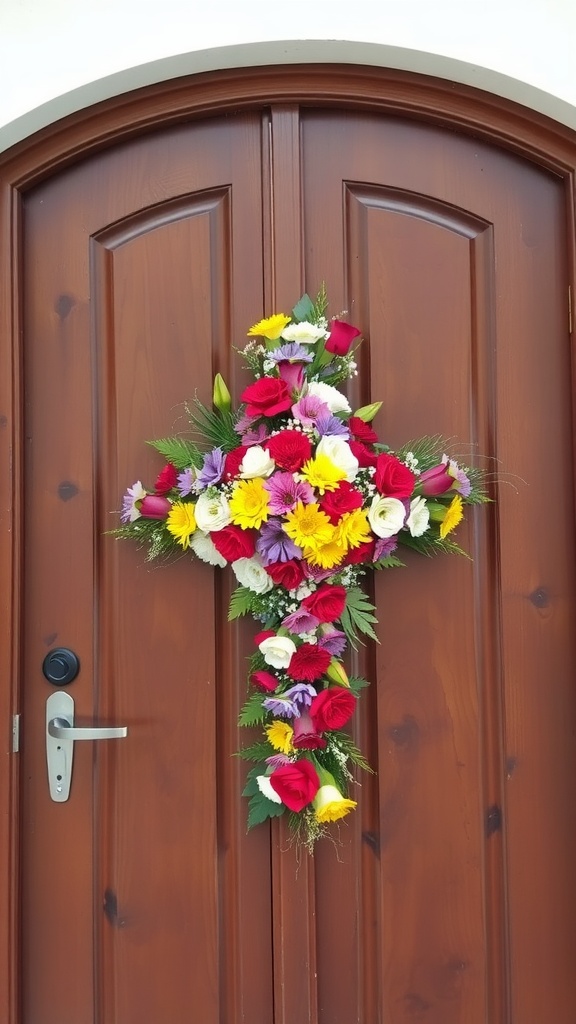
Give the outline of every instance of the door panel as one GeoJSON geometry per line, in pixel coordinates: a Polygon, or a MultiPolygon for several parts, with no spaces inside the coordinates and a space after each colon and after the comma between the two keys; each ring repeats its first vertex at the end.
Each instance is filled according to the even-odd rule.
{"type": "Polygon", "coordinates": [[[576,816],[570,791],[576,761],[573,620],[575,604],[569,338],[566,323],[566,246],[563,184],[550,173],[475,139],[406,119],[287,107],[272,110],[269,144],[257,113],[185,125],[109,149],[37,187],[26,197],[26,650],[23,822],[23,1024],[131,1024],[145,1020],[311,1024],[462,1024],[571,1024],[576,993],[569,959],[576,940],[576,816]],[[251,649],[251,625],[233,628],[225,621],[230,579],[184,557],[169,566],[146,565],[142,553],[107,536],[122,493],[137,472],[152,481],[160,465],[142,441],[186,429],[182,403],[197,393],[209,402],[213,372],[221,371],[239,396],[242,385],[232,350],[255,319],[291,299],[300,279],[312,294],[325,280],[334,315],[345,308],[366,337],[350,392],[355,405],[382,398],[378,433],[393,445],[430,432],[487,466],[495,505],[479,509],[459,535],[473,559],[405,557],[409,567],[380,574],[374,583],[381,643],[355,655],[355,666],[373,681],[355,725],[356,738],[377,771],[357,788],[358,810],[309,861],[284,845],[278,824],[246,834],[235,720],[244,692],[244,657],[251,649]],[[71,688],[80,716],[129,726],[127,740],[78,745],[71,799],[61,806],[48,800],[43,743],[46,685],[39,670],[46,650],[60,643],[79,651],[82,672],[71,688]]]}
{"type": "Polygon", "coordinates": [[[265,834],[246,837],[233,723],[242,700],[244,643],[226,624],[227,587],[201,564],[193,581],[187,556],[170,566],[150,568],[141,554],[105,535],[118,524],[119,497],[138,466],[146,479],[161,467],[143,440],[185,429],[184,399],[210,400],[214,372],[230,375],[231,342],[262,302],[262,245],[259,118],[242,118],[223,132],[211,123],[131,145],[75,169],[29,196],[26,211],[28,288],[26,365],[28,460],[26,775],[24,798],[24,1019],[39,1024],[93,1022],[93,1002],[100,1021],[184,1020],[271,1019],[269,861],[265,834]],[[47,796],[42,735],[42,707],[50,689],[40,674],[43,652],[65,642],[78,652],[82,671],[71,687],[79,716],[129,725],[127,740],[77,745],[70,802],[54,805],[47,796]],[[259,962],[258,978],[246,965],[253,955],[259,962]]]}

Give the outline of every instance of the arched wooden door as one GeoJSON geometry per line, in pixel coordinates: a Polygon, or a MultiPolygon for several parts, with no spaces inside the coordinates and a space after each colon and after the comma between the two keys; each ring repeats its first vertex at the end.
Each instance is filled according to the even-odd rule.
{"type": "Polygon", "coordinates": [[[576,810],[573,797],[576,757],[574,518],[565,189],[559,177],[486,142],[440,127],[387,115],[286,104],[162,128],[91,155],[31,188],[23,199],[24,609],[22,712],[22,1024],[354,1024],[543,1024],[573,1024],[576,995],[573,960],[576,943],[576,810]],[[474,559],[410,560],[407,568],[381,573],[376,585],[381,645],[362,656],[372,683],[356,732],[378,774],[358,788],[359,811],[311,861],[288,848],[283,833],[262,827],[246,835],[235,724],[252,630],[225,622],[230,580],[187,560],[151,569],[137,550],[108,538],[124,487],[158,468],[143,440],[172,433],[183,423],[181,404],[196,392],[208,402],[214,372],[221,371],[239,394],[241,383],[232,351],[255,319],[317,289],[325,280],[334,313],[346,308],[365,336],[355,400],[384,399],[378,429],[391,445],[425,433],[443,433],[482,458],[493,473],[494,506],[480,511],[461,540],[474,559]],[[50,801],[45,771],[45,705],[52,688],[42,677],[42,658],[55,645],[74,648],[81,672],[69,688],[80,717],[129,725],[125,742],[77,745],[71,797],[64,805],[50,801]]]}

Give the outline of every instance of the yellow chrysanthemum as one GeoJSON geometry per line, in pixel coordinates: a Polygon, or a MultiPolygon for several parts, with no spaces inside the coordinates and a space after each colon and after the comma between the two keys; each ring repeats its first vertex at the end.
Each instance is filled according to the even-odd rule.
{"type": "Polygon", "coordinates": [[[317,820],[322,823],[336,821],[343,817],[357,806],[356,802],[343,797],[339,790],[334,786],[329,784],[327,785],[322,785],[318,790],[313,802],[317,820]]]}
{"type": "Polygon", "coordinates": [[[261,477],[251,479],[238,482],[229,501],[229,506],[232,522],[244,529],[258,529],[268,517],[268,506],[270,495],[264,487],[264,482],[261,477]]]}
{"type": "Polygon", "coordinates": [[[275,720],[266,727],[265,731],[268,739],[273,748],[278,751],[287,755],[293,753],[294,749],[292,745],[293,729],[288,723],[280,720],[275,720]]]}
{"type": "Polygon", "coordinates": [[[346,472],[341,468],[335,465],[328,456],[321,453],[304,463],[301,471],[301,475],[310,485],[318,490],[322,495],[327,491],[334,491],[337,487],[339,482],[346,478],[346,472]]]}
{"type": "Polygon", "coordinates": [[[347,548],[355,548],[370,541],[372,537],[367,511],[363,509],[356,509],[348,513],[345,513],[337,524],[337,535],[339,542],[347,548]]]}
{"type": "Polygon", "coordinates": [[[311,565],[326,569],[331,569],[338,565],[343,559],[347,552],[347,547],[337,539],[337,531],[336,527],[332,527],[334,532],[333,537],[325,542],[314,547],[304,546],[303,549],[304,556],[311,565]]]}
{"type": "Polygon", "coordinates": [[[305,504],[298,502],[293,510],[286,515],[285,532],[299,547],[315,550],[321,545],[331,541],[334,535],[334,529],[328,517],[319,507],[317,503],[305,504]]]}
{"type": "Polygon", "coordinates": [[[252,326],[248,332],[248,336],[254,336],[263,337],[270,340],[277,340],[286,326],[290,322],[291,317],[281,314],[275,314],[267,318],[261,320],[252,326]]]}
{"type": "Polygon", "coordinates": [[[440,536],[443,540],[463,519],[463,502],[460,496],[456,495],[453,499],[440,526],[440,536]]]}
{"type": "Polygon", "coordinates": [[[172,506],[166,521],[166,526],[169,532],[175,537],[177,541],[186,550],[190,545],[190,538],[197,528],[193,503],[175,502],[172,506]]]}

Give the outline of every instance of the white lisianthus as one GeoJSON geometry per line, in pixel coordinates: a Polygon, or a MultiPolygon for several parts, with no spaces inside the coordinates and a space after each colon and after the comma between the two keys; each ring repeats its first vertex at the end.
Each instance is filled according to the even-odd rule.
{"type": "Polygon", "coordinates": [[[275,803],[283,803],[280,797],[272,787],[269,776],[264,775],[256,776],[256,782],[261,793],[267,798],[275,803]]]}
{"type": "Polygon", "coordinates": [[[282,333],[282,339],[289,342],[293,342],[303,344],[315,344],[319,339],[327,337],[327,331],[324,329],[305,321],[298,323],[292,323],[285,328],[282,333]]]}
{"type": "Polygon", "coordinates": [[[268,451],[259,445],[254,445],[249,447],[243,458],[239,468],[239,476],[245,479],[250,479],[258,477],[269,477],[275,468],[275,462],[270,456],[268,451]]]}
{"type": "Polygon", "coordinates": [[[406,512],[404,504],[398,499],[391,497],[376,496],[373,499],[368,512],[368,518],[373,531],[379,538],[388,538],[398,533],[404,524],[406,512]]]}
{"type": "Polygon", "coordinates": [[[351,413],[351,407],[348,401],[344,395],[334,387],[325,383],[312,381],[308,385],[308,393],[316,396],[327,405],[329,409],[333,414],[341,412],[347,413],[351,413]]]}
{"type": "Polygon", "coordinates": [[[218,552],[209,535],[198,529],[190,536],[190,546],[199,559],[211,565],[223,568],[228,564],[226,559],[218,552]]]}
{"type": "Polygon", "coordinates": [[[258,646],[260,651],[264,657],[266,663],[277,669],[284,669],[288,667],[292,657],[296,650],[296,646],[292,640],[288,637],[279,635],[275,635],[262,640],[258,646]]]}
{"type": "Polygon", "coordinates": [[[203,492],[199,497],[195,507],[195,515],[197,527],[205,533],[215,532],[220,530],[231,523],[231,516],[228,501],[225,495],[218,493],[212,496],[207,492],[203,492]]]}
{"type": "Polygon", "coordinates": [[[323,436],[318,443],[316,450],[316,455],[323,454],[338,468],[345,472],[347,481],[352,482],[356,477],[359,467],[358,459],[354,455],[347,441],[340,437],[336,436],[323,436]]]}
{"type": "Polygon", "coordinates": [[[232,568],[239,583],[254,593],[261,594],[265,593],[274,587],[273,580],[264,568],[262,561],[259,555],[256,554],[250,558],[242,558],[238,559],[232,563],[232,568]]]}
{"type": "Polygon", "coordinates": [[[425,497],[421,496],[412,500],[410,504],[410,513],[407,519],[406,524],[410,532],[413,537],[418,537],[425,533],[429,525],[430,516],[425,497]]]}

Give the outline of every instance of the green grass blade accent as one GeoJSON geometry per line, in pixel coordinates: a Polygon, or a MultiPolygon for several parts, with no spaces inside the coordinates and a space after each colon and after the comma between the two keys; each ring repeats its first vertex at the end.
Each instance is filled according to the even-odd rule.
{"type": "Polygon", "coordinates": [[[154,448],[178,469],[182,470],[192,466],[201,468],[203,463],[203,458],[202,454],[198,448],[193,442],[180,437],[171,437],[146,442],[154,448]]]}

